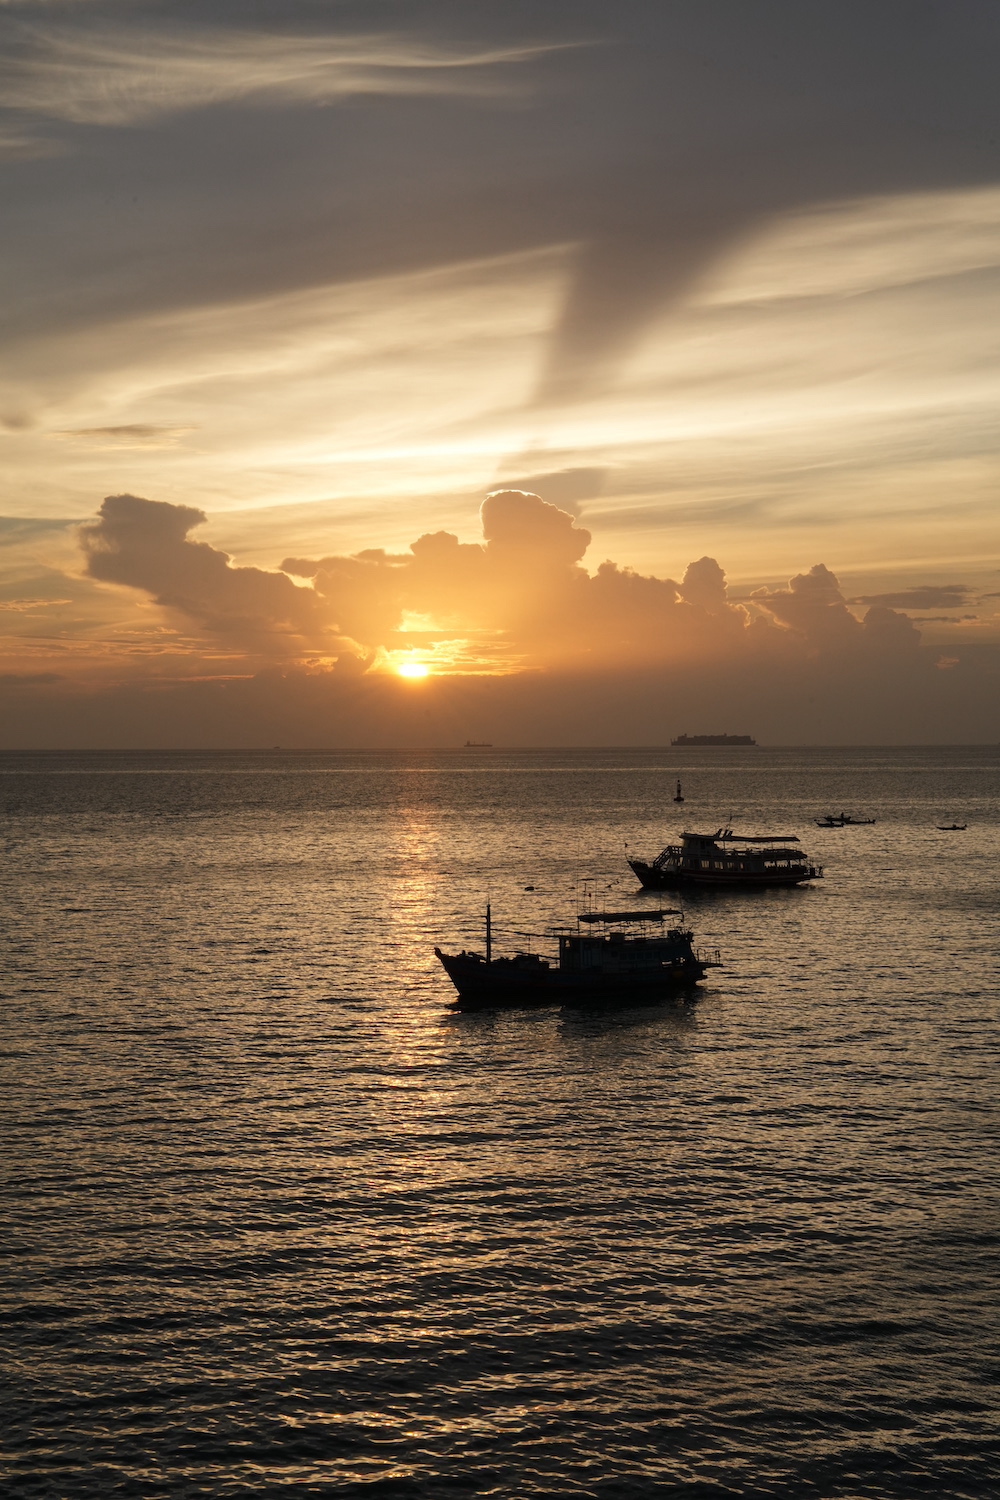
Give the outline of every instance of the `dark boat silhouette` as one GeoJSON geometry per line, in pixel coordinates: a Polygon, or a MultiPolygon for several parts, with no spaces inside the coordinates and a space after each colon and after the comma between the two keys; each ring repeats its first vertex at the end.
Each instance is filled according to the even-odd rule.
{"type": "Polygon", "coordinates": [[[691,735],[683,734],[671,740],[671,746],[680,747],[731,746],[756,746],[756,742],[750,735],[706,734],[691,735]]]}
{"type": "Polygon", "coordinates": [[[839,828],[847,826],[874,826],[877,820],[873,818],[856,818],[842,812],[838,814],[828,814],[821,818],[814,820],[817,827],[826,828],[839,828]]]}
{"type": "Polygon", "coordinates": [[[485,953],[466,951],[448,955],[436,946],[434,951],[458,992],[460,1008],[655,1002],[692,987],[702,979],[709,968],[722,967],[718,950],[695,950],[691,931],[681,926],[665,927],[666,917],[684,917],[682,912],[672,909],[633,911],[588,911],[579,913],[573,926],[552,929],[542,936],[556,941],[557,953],[553,960],[531,951],[516,951],[510,956],[494,957],[491,910],[487,904],[485,953]]]}
{"type": "Polygon", "coordinates": [[[935,825],[939,831],[965,831],[969,825],[965,824],[953,824],[951,825],[935,825]]]}
{"type": "Polygon", "coordinates": [[[730,828],[721,828],[713,834],[682,833],[680,845],[668,845],[649,863],[636,859],[627,859],[631,868],[645,889],[673,889],[685,886],[728,886],[732,887],[791,886],[824,876],[822,867],[811,863],[803,851],[789,846],[798,843],[798,838],[788,835],[738,835],[730,828]]]}

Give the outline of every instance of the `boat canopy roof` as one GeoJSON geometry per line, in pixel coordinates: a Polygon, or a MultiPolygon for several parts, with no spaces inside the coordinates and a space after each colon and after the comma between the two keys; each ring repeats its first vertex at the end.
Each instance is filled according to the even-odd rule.
{"type": "Polygon", "coordinates": [[[735,833],[731,829],[725,828],[710,834],[687,832],[682,833],[682,839],[697,842],[716,843],[729,841],[752,844],[798,843],[798,836],[784,834],[760,835],[742,835],[735,833]]]}
{"type": "Polygon", "coordinates": [[[684,914],[678,909],[651,909],[649,910],[614,912],[588,912],[578,914],[578,921],[585,923],[618,923],[655,921],[660,922],[667,916],[680,916],[684,914]]]}

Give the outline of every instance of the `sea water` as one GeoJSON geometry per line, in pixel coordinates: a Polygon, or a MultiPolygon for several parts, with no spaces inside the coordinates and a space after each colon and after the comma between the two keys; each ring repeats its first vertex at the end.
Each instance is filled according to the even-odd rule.
{"type": "Polygon", "coordinates": [[[997,1058],[1000,760],[997,749],[687,750],[412,751],[403,753],[11,754],[0,756],[3,1080],[0,1143],[5,1179],[3,1337],[8,1353],[0,1470],[8,1496],[499,1496],[980,1497],[998,1494],[997,1058]],[[572,916],[584,894],[619,907],[674,902],[674,894],[638,894],[625,855],[651,856],[683,828],[711,832],[730,821],[739,832],[795,834],[826,877],[803,889],[684,896],[696,943],[723,950],[698,998],[635,1008],[459,1014],[432,947],[481,946],[484,901],[491,898],[500,949],[572,916]],[[821,831],[813,819],[842,808],[876,825],[821,831]]]}

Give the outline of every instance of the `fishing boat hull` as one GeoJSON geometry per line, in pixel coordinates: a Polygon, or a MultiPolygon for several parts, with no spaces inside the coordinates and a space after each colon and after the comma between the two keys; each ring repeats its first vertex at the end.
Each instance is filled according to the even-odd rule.
{"type": "Polygon", "coordinates": [[[568,972],[531,955],[522,954],[489,962],[481,955],[473,953],[448,954],[435,947],[435,953],[458,992],[458,1003],[461,1009],[566,1005],[610,1004],[627,1005],[655,1003],[693,988],[716,963],[688,956],[647,969],[628,969],[618,973],[599,970],[568,972]]]}

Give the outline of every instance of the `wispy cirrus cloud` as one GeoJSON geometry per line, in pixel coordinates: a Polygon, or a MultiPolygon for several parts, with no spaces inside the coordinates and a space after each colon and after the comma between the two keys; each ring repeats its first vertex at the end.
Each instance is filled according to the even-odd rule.
{"type": "Polygon", "coordinates": [[[864,595],[851,599],[851,603],[869,605],[882,605],[895,609],[911,609],[922,610],[938,607],[958,607],[969,602],[969,587],[964,584],[946,584],[942,585],[922,585],[907,589],[873,595],[864,595]]]}
{"type": "Polygon", "coordinates": [[[50,435],[56,439],[72,441],[101,450],[136,449],[151,449],[160,450],[176,446],[181,437],[194,430],[192,426],[168,426],[146,423],[131,423],[121,425],[57,430],[50,435]]]}
{"type": "Polygon", "coordinates": [[[325,105],[354,95],[498,95],[514,88],[510,66],[528,61],[551,48],[537,45],[463,50],[436,48],[401,35],[302,35],[203,28],[45,29],[22,27],[18,43],[0,63],[0,91],[5,107],[72,124],[110,126],[146,124],[183,111],[244,100],[266,103],[325,105]]]}

